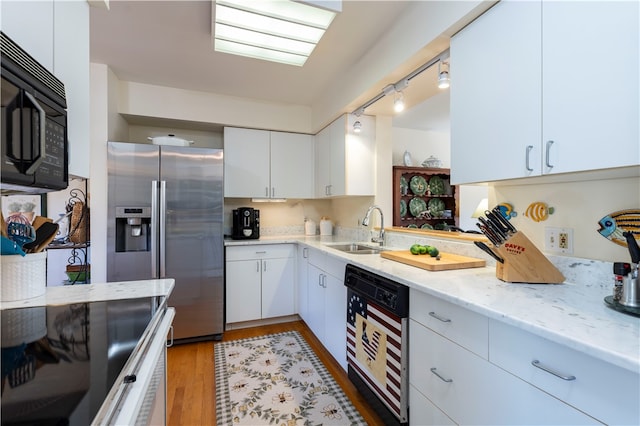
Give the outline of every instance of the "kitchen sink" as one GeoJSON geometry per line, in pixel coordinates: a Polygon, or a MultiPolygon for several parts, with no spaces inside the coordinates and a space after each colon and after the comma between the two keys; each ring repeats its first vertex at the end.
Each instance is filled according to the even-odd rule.
{"type": "Polygon", "coordinates": [[[361,244],[362,243],[344,243],[342,244],[327,244],[327,248],[328,247],[344,252],[352,254],[377,254],[384,250],[383,248],[361,244]]]}

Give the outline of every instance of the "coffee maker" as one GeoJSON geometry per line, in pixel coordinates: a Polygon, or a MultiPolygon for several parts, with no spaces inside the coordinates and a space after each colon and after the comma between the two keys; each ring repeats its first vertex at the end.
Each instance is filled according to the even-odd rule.
{"type": "Polygon", "coordinates": [[[232,239],[259,239],[260,235],[259,216],[259,210],[248,207],[241,207],[232,211],[232,239]]]}

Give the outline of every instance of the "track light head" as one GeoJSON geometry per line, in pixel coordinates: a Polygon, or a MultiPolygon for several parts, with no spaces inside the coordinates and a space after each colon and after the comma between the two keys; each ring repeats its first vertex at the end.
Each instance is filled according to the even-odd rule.
{"type": "Polygon", "coordinates": [[[405,106],[404,101],[404,97],[402,92],[398,92],[394,101],[394,111],[397,112],[401,112],[404,110],[405,106]]]}
{"type": "Polygon", "coordinates": [[[438,89],[445,89],[450,87],[450,78],[448,68],[449,70],[449,66],[448,62],[444,62],[440,61],[438,64],[438,89]],[[444,69],[441,67],[444,66],[444,69]]]}
{"type": "Polygon", "coordinates": [[[360,133],[362,128],[362,125],[360,121],[358,119],[353,125],[354,134],[355,133],[360,133]]]}

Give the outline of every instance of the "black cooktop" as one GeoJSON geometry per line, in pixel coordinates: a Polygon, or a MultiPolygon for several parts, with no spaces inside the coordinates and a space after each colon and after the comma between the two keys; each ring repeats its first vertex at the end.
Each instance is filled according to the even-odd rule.
{"type": "Polygon", "coordinates": [[[2,425],[87,425],[91,423],[129,357],[135,348],[157,309],[159,302],[159,297],[144,298],[5,310],[1,311],[1,366],[2,370],[1,411],[0,416],[2,425]]]}

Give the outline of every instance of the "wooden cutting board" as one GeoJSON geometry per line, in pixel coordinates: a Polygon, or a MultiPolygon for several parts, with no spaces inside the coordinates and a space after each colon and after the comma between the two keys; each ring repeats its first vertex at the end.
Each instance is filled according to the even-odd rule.
{"type": "Polygon", "coordinates": [[[486,264],[486,260],[448,253],[440,252],[440,260],[428,255],[414,255],[408,250],[400,251],[383,251],[379,253],[381,257],[427,270],[432,271],[437,271],[459,269],[479,267],[484,267],[486,264]]]}

